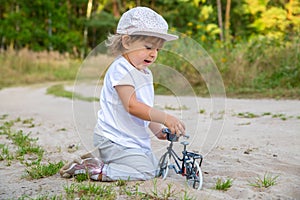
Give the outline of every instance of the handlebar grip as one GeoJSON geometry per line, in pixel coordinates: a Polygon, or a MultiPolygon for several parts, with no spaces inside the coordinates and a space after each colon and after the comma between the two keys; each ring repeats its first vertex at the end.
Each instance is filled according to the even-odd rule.
{"type": "MultiPolygon", "coordinates": [[[[163,131],[162,132],[166,134],[172,134],[170,130],[171,129],[165,128],[161,130],[163,131]]],[[[185,134],[186,135],[181,135],[184,137],[188,139],[190,136],[185,134]]]]}
{"type": "Polygon", "coordinates": [[[179,138],[175,135],[177,134],[172,134],[170,130],[171,129],[165,128],[161,131],[166,134],[167,134],[167,140],[170,141],[178,141],[179,138]]]}
{"type": "MultiPolygon", "coordinates": [[[[176,134],[172,134],[170,130],[171,129],[165,128],[161,130],[163,131],[162,132],[166,134],[167,134],[167,140],[170,141],[178,141],[179,137],[178,138],[176,134]]],[[[188,135],[183,135],[183,138],[184,136],[187,140],[190,136],[188,135]]]]}
{"type": "Polygon", "coordinates": [[[170,129],[166,128],[164,128],[163,127],[162,132],[166,134],[171,134],[171,133],[170,129]]]}

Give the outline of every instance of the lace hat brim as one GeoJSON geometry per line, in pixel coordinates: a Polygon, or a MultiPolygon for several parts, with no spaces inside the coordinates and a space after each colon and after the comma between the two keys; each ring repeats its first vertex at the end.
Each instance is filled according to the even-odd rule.
{"type": "Polygon", "coordinates": [[[133,31],[135,32],[127,33],[120,33],[119,31],[119,34],[135,35],[139,35],[150,36],[161,38],[165,40],[166,41],[170,41],[177,40],[179,37],[176,35],[171,34],[167,33],[163,33],[148,31],[133,31]]]}

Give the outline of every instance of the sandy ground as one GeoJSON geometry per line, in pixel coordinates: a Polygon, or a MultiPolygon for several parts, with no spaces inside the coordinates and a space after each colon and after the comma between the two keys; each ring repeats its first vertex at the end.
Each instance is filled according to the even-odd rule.
{"type": "MultiPolygon", "coordinates": [[[[156,96],[156,106],[182,118],[187,123],[187,130],[191,136],[191,145],[187,148],[201,152],[204,156],[202,167],[204,178],[203,189],[199,191],[191,189],[186,189],[183,176],[173,175],[165,181],[158,179],[158,189],[166,189],[168,183],[172,183],[176,190],[183,193],[183,189],[188,190],[190,196],[200,199],[300,199],[300,101],[292,100],[268,100],[226,99],[226,106],[223,111],[219,110],[220,117],[214,119],[211,106],[211,99],[205,98],[186,97],[178,99],[170,96],[156,96]],[[277,177],[277,184],[268,188],[259,188],[248,185],[254,182],[256,177],[262,177],[267,173],[277,177]],[[218,178],[227,179],[233,179],[233,186],[227,191],[220,191],[212,189],[218,178]],[[245,117],[247,113],[258,115],[258,117],[250,118],[245,117]],[[285,120],[279,117],[271,117],[280,114],[287,119],[285,120]],[[182,110],[178,109],[178,105],[184,106],[182,110]],[[193,102],[197,102],[198,107],[194,107],[193,102]],[[199,107],[204,112],[199,114],[199,107]],[[167,109],[168,106],[175,109],[167,109]]],[[[26,132],[31,132],[31,136],[39,138],[38,142],[46,151],[44,159],[52,162],[61,160],[68,161],[92,149],[89,145],[94,125],[98,103],[90,103],[51,96],[46,94],[46,89],[49,85],[37,85],[29,87],[21,87],[4,89],[0,91],[0,115],[8,114],[7,118],[0,121],[1,125],[5,121],[17,118],[26,119],[32,118],[36,127],[31,128],[21,125],[13,128],[20,128],[26,132]],[[79,149],[71,153],[68,147],[74,145],[79,149]]],[[[23,178],[25,166],[18,161],[13,161],[12,166],[6,166],[5,161],[0,161],[0,199],[16,199],[24,194],[33,197],[43,194],[53,195],[62,193],[64,186],[73,183],[73,179],[62,179],[59,174],[46,178],[35,180],[27,180],[23,178]]],[[[164,152],[167,143],[153,139],[153,149],[158,157],[164,152]]],[[[153,187],[153,181],[141,182],[140,189],[146,191],[151,191],[153,187]]],[[[1,144],[10,142],[0,135],[1,144]]],[[[180,150],[181,146],[178,142],[175,147],[180,150]]]]}

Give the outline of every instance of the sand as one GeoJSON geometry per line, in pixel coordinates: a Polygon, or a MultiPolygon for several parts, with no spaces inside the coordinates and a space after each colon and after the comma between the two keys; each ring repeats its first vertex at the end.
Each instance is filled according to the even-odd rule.
{"type": "MultiPolygon", "coordinates": [[[[300,199],[300,100],[246,99],[226,99],[224,110],[219,110],[219,117],[213,118],[210,98],[196,98],[198,107],[189,104],[195,101],[195,97],[183,97],[179,99],[171,96],[156,96],[156,106],[182,118],[187,123],[187,130],[191,136],[188,149],[198,151],[205,156],[201,167],[204,175],[204,181],[202,190],[198,191],[185,187],[184,177],[174,174],[166,180],[157,179],[157,184],[161,190],[167,187],[168,183],[172,183],[172,187],[178,191],[178,199],[183,195],[183,191],[187,190],[189,195],[197,199],[300,199]],[[266,173],[277,177],[276,185],[266,188],[258,188],[248,184],[254,182],[257,177],[263,177],[266,173]],[[226,191],[220,191],[212,189],[219,178],[224,180],[233,179],[233,186],[226,191]],[[180,104],[185,109],[178,109],[180,104]],[[255,117],[247,118],[247,116],[258,115],[255,117]],[[204,113],[199,113],[200,107],[204,113]]],[[[95,122],[98,103],[85,102],[47,95],[46,90],[51,84],[26,87],[7,88],[0,91],[0,115],[8,115],[6,119],[0,121],[0,123],[18,118],[25,119],[33,119],[35,126],[31,128],[25,125],[19,124],[13,127],[31,133],[30,137],[38,137],[38,143],[46,151],[44,157],[45,161],[56,162],[60,160],[69,161],[92,149],[89,145],[95,122]],[[74,151],[70,151],[70,146],[75,146],[74,151]]],[[[34,180],[29,180],[22,178],[26,167],[15,159],[10,166],[6,166],[6,161],[0,161],[0,199],[16,199],[22,196],[27,195],[33,198],[45,194],[52,195],[63,193],[65,185],[70,185],[74,180],[61,178],[59,174],[46,178],[34,180]]],[[[153,150],[158,157],[164,152],[167,142],[153,139],[153,150]]],[[[153,181],[145,181],[140,183],[140,190],[149,191],[153,190],[153,181]]],[[[93,91],[94,87],[86,87],[82,85],[83,91],[89,90],[98,95],[98,91],[93,91]]],[[[0,134],[1,144],[7,144],[11,142],[0,134]]],[[[182,147],[178,142],[175,148],[180,151],[182,147]]],[[[73,86],[68,86],[70,90],[73,86]]]]}

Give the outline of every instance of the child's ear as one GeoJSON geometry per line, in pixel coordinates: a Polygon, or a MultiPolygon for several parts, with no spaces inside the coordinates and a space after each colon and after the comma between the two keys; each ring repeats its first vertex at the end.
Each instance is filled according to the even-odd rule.
{"type": "Polygon", "coordinates": [[[125,49],[129,49],[130,43],[130,36],[127,35],[123,35],[122,38],[122,44],[125,49]]]}

